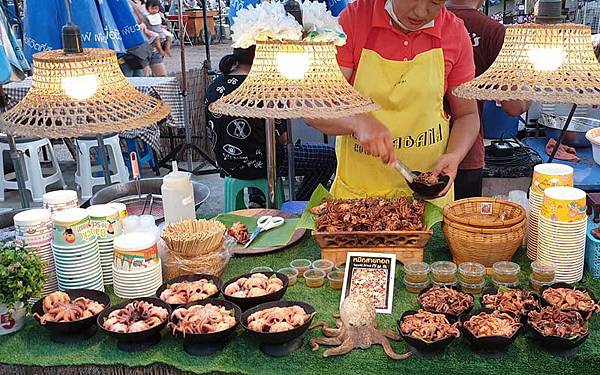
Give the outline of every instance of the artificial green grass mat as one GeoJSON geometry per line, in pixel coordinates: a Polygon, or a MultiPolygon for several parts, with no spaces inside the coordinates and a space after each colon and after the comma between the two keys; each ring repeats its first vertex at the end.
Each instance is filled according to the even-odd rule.
{"type": "MultiPolygon", "coordinates": [[[[589,338],[574,356],[566,358],[556,357],[545,352],[532,342],[530,333],[522,334],[503,357],[496,358],[482,357],[472,352],[463,338],[456,340],[443,355],[431,356],[413,356],[403,361],[390,361],[379,345],[366,350],[358,349],[344,356],[328,358],[322,357],[323,347],[317,352],[312,352],[308,344],[309,339],[320,334],[320,329],[305,333],[305,344],[301,349],[287,357],[273,358],[262,353],[256,344],[247,337],[241,327],[221,353],[208,357],[193,357],[184,352],[180,344],[168,330],[163,331],[163,338],[159,345],[140,353],[126,353],[118,350],[115,341],[101,333],[82,343],[64,345],[51,342],[47,333],[30,317],[23,330],[10,336],[0,337],[0,363],[16,365],[61,366],[92,365],[105,366],[118,364],[135,367],[153,364],[165,364],[186,371],[205,373],[216,371],[231,373],[260,374],[375,374],[393,373],[400,374],[571,374],[600,373],[600,324],[597,316],[591,319],[591,332],[589,338]]],[[[264,265],[277,269],[287,266],[290,261],[297,258],[317,259],[321,256],[318,247],[314,241],[308,237],[300,243],[289,249],[263,256],[232,258],[224,276],[224,280],[250,271],[252,267],[264,265]]],[[[288,300],[300,300],[311,304],[318,310],[314,321],[327,320],[333,324],[332,314],[338,310],[340,291],[334,291],[327,286],[319,289],[309,289],[300,281],[294,286],[289,288],[284,298],[288,300]]],[[[398,267],[395,284],[394,306],[393,315],[377,315],[381,327],[396,330],[396,321],[403,312],[417,307],[414,294],[407,293],[402,285],[402,267],[398,267]]],[[[451,259],[439,226],[435,226],[435,234],[426,251],[426,261],[451,259]]],[[[526,256],[521,252],[515,258],[522,266],[521,284],[526,285],[530,270],[526,256]]],[[[600,282],[587,275],[583,284],[595,291],[599,290],[600,282]]],[[[391,342],[397,353],[404,353],[407,349],[405,342],[391,342]]]]}

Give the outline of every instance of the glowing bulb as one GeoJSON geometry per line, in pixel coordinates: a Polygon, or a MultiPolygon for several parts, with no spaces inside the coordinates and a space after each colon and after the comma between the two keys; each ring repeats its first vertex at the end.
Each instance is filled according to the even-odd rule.
{"type": "Polygon", "coordinates": [[[532,48],[528,50],[528,54],[529,60],[533,65],[535,70],[542,71],[555,71],[562,65],[564,58],[566,54],[562,48],[558,47],[552,48],[532,48]]]}
{"type": "Polygon", "coordinates": [[[97,90],[98,84],[96,75],[84,75],[78,76],[66,77],[62,78],[61,86],[63,91],[69,96],[77,100],[84,100],[89,98],[93,96],[97,90]]]}
{"type": "Polygon", "coordinates": [[[308,53],[298,52],[281,52],[276,55],[277,64],[279,73],[285,78],[292,80],[302,80],[309,69],[312,63],[312,57],[308,53]]]}

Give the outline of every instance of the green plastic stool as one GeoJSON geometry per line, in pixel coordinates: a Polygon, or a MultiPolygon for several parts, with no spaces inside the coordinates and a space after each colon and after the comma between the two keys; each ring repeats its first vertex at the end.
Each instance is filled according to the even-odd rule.
{"type": "MultiPolygon", "coordinates": [[[[247,180],[243,180],[230,177],[225,177],[224,186],[224,193],[225,203],[224,212],[229,212],[237,210],[246,209],[243,192],[245,188],[253,187],[261,190],[266,198],[268,195],[268,183],[266,179],[247,180]]],[[[279,177],[276,184],[276,202],[277,208],[281,207],[285,199],[283,183],[279,177]]]]}

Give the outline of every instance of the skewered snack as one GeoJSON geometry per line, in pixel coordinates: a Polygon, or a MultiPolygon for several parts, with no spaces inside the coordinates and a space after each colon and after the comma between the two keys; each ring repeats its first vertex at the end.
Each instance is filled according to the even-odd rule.
{"type": "Polygon", "coordinates": [[[223,306],[216,306],[209,303],[205,305],[195,305],[188,308],[178,308],[172,314],[170,318],[176,322],[171,322],[167,325],[173,329],[173,334],[177,331],[181,332],[185,336],[187,334],[209,334],[225,330],[231,328],[236,324],[236,320],[233,314],[233,310],[228,310],[223,306]]]}
{"type": "Polygon", "coordinates": [[[542,294],[543,298],[551,305],[558,308],[568,310],[576,310],[588,312],[592,312],[597,310],[598,306],[592,298],[587,292],[575,289],[567,288],[547,288],[542,294]]]}
{"type": "Polygon", "coordinates": [[[418,297],[417,300],[425,310],[432,312],[457,315],[461,314],[473,306],[474,300],[472,295],[449,288],[441,287],[433,287],[418,297]]]}
{"type": "Polygon", "coordinates": [[[518,319],[504,312],[495,311],[491,313],[487,313],[483,312],[473,316],[468,320],[464,322],[464,327],[470,331],[476,338],[495,336],[512,337],[518,330],[522,326],[518,319]]]}
{"type": "Polygon", "coordinates": [[[427,185],[434,185],[438,183],[439,183],[440,177],[439,175],[436,175],[431,172],[425,172],[427,173],[422,173],[418,175],[413,179],[413,183],[421,183],[427,185]]]}
{"type": "Polygon", "coordinates": [[[247,320],[248,327],[251,331],[266,333],[266,332],[273,333],[289,331],[306,323],[311,317],[311,315],[306,313],[302,307],[298,306],[292,306],[288,307],[276,307],[270,308],[256,312],[250,315],[247,320]]]}
{"type": "Polygon", "coordinates": [[[395,199],[373,198],[343,200],[343,199],[326,201],[310,210],[314,214],[319,215],[315,221],[317,232],[329,232],[366,231],[370,232],[383,231],[418,231],[424,229],[423,221],[425,206],[421,200],[412,200],[402,197],[395,199]]]}
{"type": "Polygon", "coordinates": [[[539,303],[530,292],[519,289],[508,289],[506,290],[500,290],[495,294],[487,294],[482,297],[482,302],[485,308],[491,309],[503,312],[510,312],[519,315],[523,315],[531,310],[539,307],[539,303]]]}
{"type": "Polygon", "coordinates": [[[221,247],[224,239],[226,228],[222,223],[216,220],[190,219],[167,225],[162,233],[162,237],[171,252],[183,257],[195,257],[212,254],[221,247]]]}
{"type": "Polygon", "coordinates": [[[160,299],[170,304],[185,304],[205,299],[217,293],[218,289],[212,280],[201,279],[196,281],[184,281],[172,284],[160,294],[160,299]]]}
{"type": "Polygon", "coordinates": [[[225,295],[237,298],[242,298],[257,297],[275,293],[283,288],[283,281],[276,276],[268,277],[261,273],[255,273],[249,278],[243,277],[228,285],[225,289],[225,295]]]}
{"type": "Polygon", "coordinates": [[[133,301],[122,308],[112,311],[104,322],[103,327],[107,330],[119,333],[132,333],[145,331],[159,325],[168,319],[168,311],[164,308],[156,306],[151,303],[144,301],[133,301]]]}
{"type": "Polygon", "coordinates": [[[44,298],[43,305],[44,314],[41,316],[34,312],[34,316],[40,320],[40,324],[44,325],[48,322],[55,322],[59,323],[66,322],[72,322],[94,316],[104,310],[104,305],[90,299],[83,297],[79,297],[72,300],[67,293],[59,292],[54,292],[44,298]]]}
{"type": "Polygon", "coordinates": [[[236,222],[227,230],[228,234],[236,240],[238,244],[246,244],[249,240],[249,233],[248,229],[246,225],[240,222],[236,222]]]}
{"type": "Polygon", "coordinates": [[[459,337],[460,333],[459,329],[457,328],[458,322],[452,325],[450,324],[445,315],[431,313],[420,309],[416,314],[405,316],[401,323],[401,330],[403,334],[428,342],[433,342],[445,339],[452,336],[459,337]]]}
{"type": "Polygon", "coordinates": [[[578,311],[564,311],[551,306],[548,306],[539,311],[532,311],[529,313],[530,325],[544,336],[556,336],[571,339],[587,335],[588,331],[587,322],[578,311]]]}

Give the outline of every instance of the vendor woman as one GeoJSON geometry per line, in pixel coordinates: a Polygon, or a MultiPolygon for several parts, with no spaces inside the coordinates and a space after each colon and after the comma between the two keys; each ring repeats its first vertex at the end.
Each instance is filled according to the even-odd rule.
{"type": "MultiPolygon", "coordinates": [[[[354,87],[380,105],[382,109],[375,112],[336,120],[310,120],[311,125],[330,135],[340,135],[336,145],[338,164],[336,178],[332,187],[333,196],[347,198],[379,195],[390,196],[411,192],[402,177],[389,165],[399,159],[413,170],[447,174],[453,183],[459,165],[473,144],[479,131],[479,118],[476,101],[458,98],[452,94],[454,88],[472,79],[475,73],[471,41],[462,21],[444,8],[445,0],[357,0],[346,8],[340,17],[340,22],[347,35],[347,44],[338,50],[338,62],[344,75],[354,87]],[[446,99],[454,116],[452,129],[449,128],[449,119],[444,110],[444,99],[446,99]]],[[[454,198],[450,183],[435,203],[442,206],[454,198]]]]}

